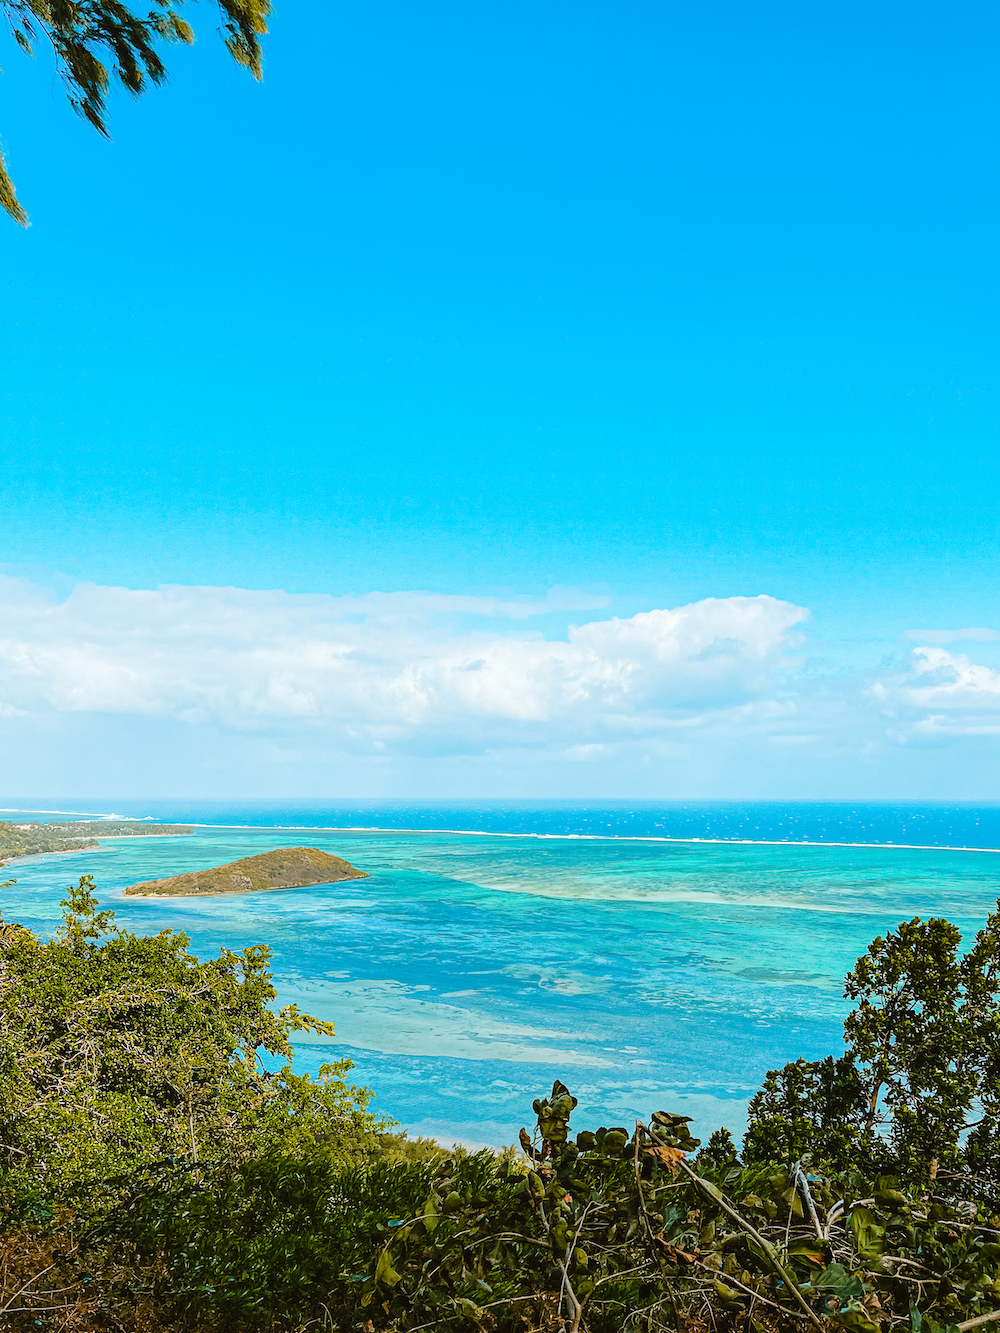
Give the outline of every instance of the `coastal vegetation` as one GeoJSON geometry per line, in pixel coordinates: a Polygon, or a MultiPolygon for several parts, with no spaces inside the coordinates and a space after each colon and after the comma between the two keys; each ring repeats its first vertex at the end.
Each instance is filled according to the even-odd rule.
{"type": "Polygon", "coordinates": [[[99,838],[188,835],[194,833],[191,825],[153,824],[142,821],[79,821],[47,824],[35,823],[15,823],[0,821],[0,866],[18,857],[59,852],[68,852],[97,848],[99,838]]]}
{"type": "Polygon", "coordinates": [[[994,914],[964,952],[958,929],[944,920],[906,922],[873,943],[847,978],[844,1054],[773,1070],[753,1102],[742,1148],[721,1128],[703,1144],[691,1136],[688,1118],[659,1110],[644,1124],[573,1130],[574,1096],[561,1081],[535,1102],[516,1151],[448,1154],[433,1143],[408,1140],[371,1111],[371,1093],[348,1084],[349,1061],[327,1066],[313,1079],[291,1069],[291,1038],[298,1029],[333,1035],[330,1026],[291,1007],[276,1012],[266,947],[197,960],[178,931],[142,938],[118,927],[85,876],[65,900],[62,926],[48,942],[14,923],[0,923],[0,1324],[13,1330],[335,1330],[473,1333],[616,1333],[620,1330],[755,1333],[811,1329],[959,1333],[1000,1322],[1000,1004],[1000,915],[994,914]]]}

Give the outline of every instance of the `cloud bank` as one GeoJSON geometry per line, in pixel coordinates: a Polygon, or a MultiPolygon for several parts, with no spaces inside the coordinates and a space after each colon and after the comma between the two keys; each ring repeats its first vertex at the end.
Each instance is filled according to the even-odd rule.
{"type": "Polygon", "coordinates": [[[516,734],[522,741],[640,732],[753,703],[768,694],[807,610],[766,596],[719,599],[573,625],[564,640],[545,639],[539,631],[468,626],[477,615],[516,621],[574,603],[564,592],[536,603],[412,593],[349,598],[212,588],[167,587],[151,592],[82,584],[60,603],[25,581],[5,579],[0,584],[0,703],[7,715],[39,711],[147,715],[244,728],[295,721],[335,730],[346,743],[397,744],[431,734],[454,745],[484,745],[516,734]]]}
{"type": "Polygon", "coordinates": [[[252,775],[255,793],[281,789],[306,794],[328,779],[341,790],[410,794],[474,794],[766,794],[893,794],[917,782],[920,792],[937,793],[947,757],[971,796],[999,794],[974,783],[1000,736],[1000,668],[942,646],[960,636],[990,655],[992,630],[932,631],[876,668],[836,666],[817,658],[808,641],[808,609],[766,595],[717,598],[620,617],[607,614],[606,599],[559,587],[543,598],[456,597],[425,592],[372,593],[348,598],[193,586],[137,590],[81,583],[64,599],[27,580],[0,577],[0,727],[7,792],[84,792],[75,775],[92,773],[89,791],[237,792],[252,775]],[[567,628],[567,612],[587,612],[567,628]]]}

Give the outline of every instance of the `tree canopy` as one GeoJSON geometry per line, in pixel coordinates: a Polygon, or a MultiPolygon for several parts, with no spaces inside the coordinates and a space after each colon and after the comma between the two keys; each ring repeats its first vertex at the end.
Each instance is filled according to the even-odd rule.
{"type": "Polygon", "coordinates": [[[861,1164],[868,1170],[892,1172],[912,1181],[935,1181],[940,1171],[976,1176],[979,1188],[1000,1200],[1000,911],[992,913],[963,955],[961,932],[947,919],[912,919],[874,941],[846,978],[844,995],[856,1004],[844,1024],[846,1053],[838,1059],[793,1062],[770,1074],[751,1104],[746,1153],[755,1160],[806,1153],[840,1167],[861,1164]]]}
{"type": "MultiPolygon", "coordinates": [[[[15,42],[30,56],[39,40],[49,41],[71,105],[105,137],[109,137],[106,119],[107,95],[116,80],[135,96],[140,94],[151,84],[163,83],[168,73],[157,48],[169,42],[193,43],[194,31],[179,11],[184,0],[155,0],[155,7],[142,16],[120,0],[0,0],[0,10],[7,19],[15,42]]],[[[225,44],[235,60],[259,79],[262,72],[261,37],[266,33],[271,0],[218,0],[225,44]]],[[[16,221],[27,226],[28,220],[0,155],[0,206],[16,221]]]]}
{"type": "Polygon", "coordinates": [[[116,928],[112,912],[99,910],[89,876],[68,894],[62,928],[46,943],[21,926],[0,921],[0,1213],[90,1200],[142,1165],[180,1156],[203,1167],[223,1162],[227,1169],[279,1142],[286,1151],[297,1141],[332,1152],[348,1138],[354,1149],[381,1126],[364,1111],[371,1094],[344,1084],[339,1078],[351,1065],[327,1066],[319,1080],[292,1073],[289,1035],[305,1027],[332,1037],[332,1026],[300,1013],[294,1005],[274,1013],[268,949],[258,946],[201,961],[189,953],[187,936],[171,930],[144,938],[116,928]]]}

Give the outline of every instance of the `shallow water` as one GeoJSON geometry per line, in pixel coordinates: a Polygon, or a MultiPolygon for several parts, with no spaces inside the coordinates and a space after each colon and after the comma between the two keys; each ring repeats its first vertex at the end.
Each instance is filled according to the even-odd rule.
{"type": "MultiPolygon", "coordinates": [[[[304,1068],[346,1054],[356,1062],[355,1078],[377,1091],[376,1106],[418,1132],[475,1142],[507,1143],[531,1117],[530,1101],[559,1075],[581,1099],[574,1124],[624,1123],[662,1107],[692,1115],[703,1134],[722,1122],[740,1134],[747,1101],[767,1070],[799,1055],[813,1057],[840,1050],[843,976],[873,937],[912,915],[946,915],[970,933],[980,926],[1000,893],[1000,856],[986,852],[860,847],[671,842],[551,836],[552,828],[572,826],[572,813],[539,806],[534,829],[550,836],[502,836],[532,819],[524,805],[490,815],[509,828],[474,834],[262,827],[265,818],[294,812],[273,807],[227,811],[253,827],[200,827],[192,837],[108,841],[92,852],[27,859],[9,867],[19,882],[2,893],[2,913],[43,933],[55,928],[64,887],[81,872],[95,875],[102,903],[116,908],[121,924],[142,932],[171,927],[187,931],[198,954],[265,941],[273,950],[278,999],[336,1023],[337,1040],[298,1044],[296,1061],[304,1068]],[[348,858],[372,878],[299,890],[201,899],[124,898],[125,885],[229,861],[276,847],[305,844],[348,858]]],[[[179,802],[111,810],[181,820],[218,811],[179,802]]],[[[623,824],[620,810],[580,813],[576,831],[623,824]]],[[[425,823],[442,808],[396,806],[390,822],[425,823]]],[[[928,839],[955,831],[925,818],[920,830],[928,839]]],[[[967,810],[960,831],[975,827],[967,810]]]]}

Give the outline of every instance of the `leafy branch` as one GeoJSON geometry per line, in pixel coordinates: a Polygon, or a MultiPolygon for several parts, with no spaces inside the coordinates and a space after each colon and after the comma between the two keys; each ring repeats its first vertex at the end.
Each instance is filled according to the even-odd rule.
{"type": "MultiPolygon", "coordinates": [[[[106,114],[108,93],[115,80],[135,97],[168,77],[158,49],[161,44],[181,43],[191,45],[195,33],[173,0],[155,0],[155,7],[142,15],[120,0],[0,0],[0,6],[16,43],[27,55],[33,55],[36,44],[43,39],[50,46],[71,106],[105,137],[109,137],[106,114]]],[[[225,44],[234,60],[259,80],[262,75],[261,37],[266,34],[271,0],[217,0],[225,44]]],[[[28,220],[0,154],[0,205],[17,223],[28,226],[28,220]]]]}

